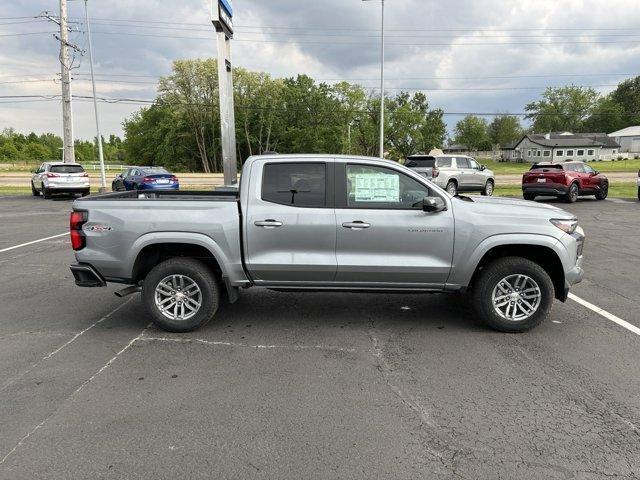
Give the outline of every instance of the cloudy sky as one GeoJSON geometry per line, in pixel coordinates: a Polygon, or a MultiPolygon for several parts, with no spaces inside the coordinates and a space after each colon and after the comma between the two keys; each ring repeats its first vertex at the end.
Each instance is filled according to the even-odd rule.
{"type": "MultiPolygon", "coordinates": [[[[526,103],[537,98],[544,87],[570,84],[594,86],[599,91],[608,92],[622,79],[640,74],[640,2],[615,0],[386,0],[386,87],[391,95],[400,89],[425,90],[432,106],[444,109],[451,130],[462,112],[522,112],[526,103]]],[[[304,73],[325,81],[350,80],[375,89],[379,82],[380,1],[351,0],[233,0],[237,36],[233,46],[234,64],[251,69],[267,71],[274,76],[289,76],[304,73]]],[[[154,99],[156,78],[169,73],[173,59],[215,56],[216,46],[209,18],[209,0],[111,0],[107,2],[89,1],[99,97],[154,99]]],[[[44,12],[59,13],[57,0],[5,0],[0,15],[0,128],[13,127],[22,132],[61,132],[60,101],[28,97],[60,95],[58,47],[52,35],[57,25],[37,17],[44,12]]],[[[99,103],[103,134],[122,134],[122,121],[140,106],[111,103],[99,103]]],[[[77,138],[92,138],[95,132],[91,102],[79,99],[74,102],[74,129],[77,138]]],[[[73,95],[91,96],[88,57],[77,56],[73,73],[73,95]]],[[[85,48],[83,1],[69,0],[69,14],[76,32],[71,34],[71,42],[85,48]]]]}

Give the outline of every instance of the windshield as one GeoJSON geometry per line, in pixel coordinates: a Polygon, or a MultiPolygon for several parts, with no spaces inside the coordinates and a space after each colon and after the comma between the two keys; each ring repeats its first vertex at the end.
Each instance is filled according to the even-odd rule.
{"type": "Polygon", "coordinates": [[[81,165],[53,165],[49,168],[51,173],[82,173],[85,171],[81,165]]]}

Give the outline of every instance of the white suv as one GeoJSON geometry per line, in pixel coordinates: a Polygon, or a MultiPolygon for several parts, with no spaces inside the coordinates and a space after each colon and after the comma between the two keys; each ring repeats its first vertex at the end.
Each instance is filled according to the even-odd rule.
{"type": "Polygon", "coordinates": [[[447,191],[450,195],[454,196],[461,192],[479,192],[483,195],[492,196],[495,185],[494,173],[483,165],[478,164],[473,158],[462,155],[440,155],[436,156],[426,155],[415,155],[407,157],[404,165],[419,173],[447,191]]]}
{"type": "Polygon", "coordinates": [[[90,194],[90,185],[88,175],[80,164],[73,163],[53,162],[44,162],[34,173],[31,180],[32,195],[37,196],[41,193],[44,199],[50,198],[52,194],[60,194],[64,193],[79,194],[85,196],[90,194]]]}

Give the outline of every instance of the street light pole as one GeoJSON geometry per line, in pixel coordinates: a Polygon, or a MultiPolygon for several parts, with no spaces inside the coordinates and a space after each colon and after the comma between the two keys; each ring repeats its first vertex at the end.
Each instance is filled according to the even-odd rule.
{"type": "Polygon", "coordinates": [[[106,192],[106,178],[104,162],[102,139],[100,129],[96,93],[96,88],[94,75],[94,71],[90,25],[88,11],[87,0],[84,0],[85,6],[85,15],[87,34],[88,48],[92,87],[95,118],[100,168],[101,170],[101,186],[99,190],[102,193],[106,192]]]}
{"type": "Polygon", "coordinates": [[[380,158],[384,158],[384,116],[385,106],[384,77],[385,48],[384,33],[384,0],[381,0],[381,70],[381,75],[380,98],[381,103],[380,110],[380,158]]]}
{"type": "MultiPolygon", "coordinates": [[[[384,12],[385,0],[381,0],[381,55],[380,66],[381,70],[380,79],[380,151],[380,158],[384,158],[384,115],[385,107],[384,74],[385,52],[385,42],[384,19],[384,12]]],[[[371,1],[369,0],[361,0],[364,1],[371,1]]]]}

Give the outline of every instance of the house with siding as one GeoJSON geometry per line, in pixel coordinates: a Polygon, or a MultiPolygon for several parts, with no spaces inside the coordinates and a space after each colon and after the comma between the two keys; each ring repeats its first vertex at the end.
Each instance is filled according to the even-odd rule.
{"type": "Polygon", "coordinates": [[[627,152],[633,154],[640,154],[640,126],[632,126],[610,133],[609,137],[613,138],[620,146],[620,152],[627,152]]]}
{"type": "Polygon", "coordinates": [[[604,133],[586,133],[574,134],[570,132],[555,132],[546,134],[526,134],[518,141],[504,149],[503,155],[506,160],[518,162],[538,162],[542,161],[559,163],[570,160],[585,161],[608,160],[615,160],[620,152],[620,146],[615,139],[604,133]]]}

